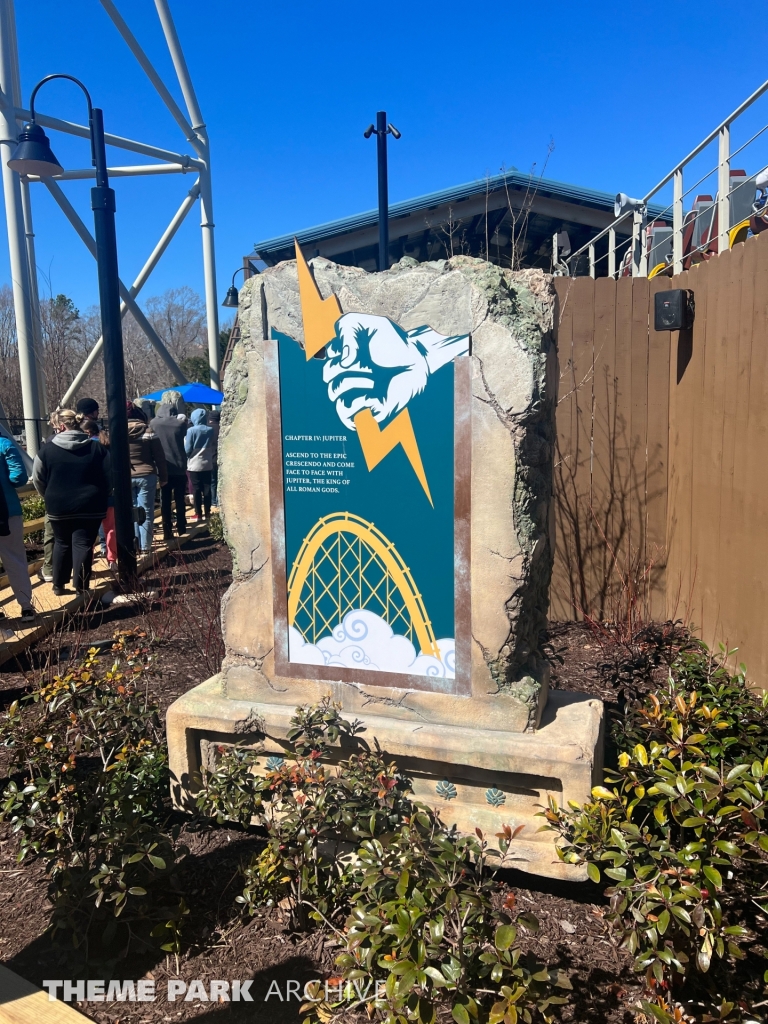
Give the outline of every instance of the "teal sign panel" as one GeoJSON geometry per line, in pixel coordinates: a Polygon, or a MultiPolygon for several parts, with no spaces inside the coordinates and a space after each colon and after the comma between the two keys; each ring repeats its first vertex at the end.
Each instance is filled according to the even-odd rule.
{"type": "Polygon", "coordinates": [[[446,337],[426,327],[407,332],[386,317],[347,312],[336,322],[334,339],[311,360],[295,340],[272,329],[278,355],[288,626],[288,659],[291,664],[428,677],[440,688],[439,680],[453,680],[456,672],[455,495],[455,358],[468,354],[469,336],[446,337]]]}

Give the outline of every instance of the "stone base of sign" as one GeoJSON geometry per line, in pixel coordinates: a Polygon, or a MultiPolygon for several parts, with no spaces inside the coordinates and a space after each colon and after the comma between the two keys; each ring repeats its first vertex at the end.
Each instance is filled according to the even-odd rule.
{"type": "MultiPolygon", "coordinates": [[[[557,859],[553,833],[540,830],[544,821],[538,815],[552,795],[561,806],[569,800],[585,802],[601,774],[603,704],[583,694],[551,691],[539,729],[526,733],[477,727],[475,713],[467,714],[467,725],[440,725],[423,720],[407,722],[378,714],[375,707],[356,715],[365,727],[358,739],[372,745],[374,738],[412,781],[416,799],[438,808],[444,821],[472,834],[477,827],[492,837],[504,824],[525,826],[513,846],[510,866],[542,876],[580,881],[587,875],[557,859]]],[[[286,736],[294,709],[291,705],[232,699],[224,693],[223,679],[219,674],[180,697],[167,711],[167,729],[173,779],[173,797],[178,808],[191,808],[203,765],[212,766],[218,746],[233,744],[255,747],[266,758],[289,756],[286,736]]],[[[340,746],[339,757],[345,757],[353,748],[340,746]]]]}

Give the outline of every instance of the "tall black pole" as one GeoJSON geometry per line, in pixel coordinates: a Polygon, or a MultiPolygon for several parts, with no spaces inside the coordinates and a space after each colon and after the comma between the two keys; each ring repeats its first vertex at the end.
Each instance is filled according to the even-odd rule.
{"type": "Polygon", "coordinates": [[[389,269],[388,194],[387,145],[387,136],[388,132],[386,115],[386,111],[378,111],[377,116],[376,128],[377,142],[378,183],[379,223],[379,249],[378,268],[380,272],[389,269]]]}
{"type": "Polygon", "coordinates": [[[96,186],[90,191],[94,217],[106,391],[108,415],[119,578],[122,587],[129,590],[135,585],[136,571],[132,489],[130,470],[122,328],[121,324],[116,234],[115,229],[115,193],[109,186],[102,113],[101,109],[93,108],[91,122],[91,140],[96,173],[96,186]]]}

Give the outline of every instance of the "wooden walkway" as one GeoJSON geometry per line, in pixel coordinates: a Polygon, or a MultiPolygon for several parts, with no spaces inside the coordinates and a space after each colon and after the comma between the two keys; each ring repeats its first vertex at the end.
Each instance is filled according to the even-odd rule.
{"type": "MultiPolygon", "coordinates": [[[[34,561],[29,567],[32,582],[33,602],[38,614],[34,623],[22,623],[19,617],[21,610],[13,595],[6,576],[0,576],[0,608],[6,617],[0,620],[0,665],[14,657],[53,630],[58,623],[84,605],[87,600],[96,600],[113,588],[113,577],[104,558],[97,556],[94,560],[94,565],[91,582],[91,598],[85,598],[74,593],[59,597],[53,594],[52,584],[43,581],[37,574],[43,560],[34,561]]],[[[138,565],[139,573],[144,573],[169,552],[182,546],[199,534],[207,531],[207,524],[188,522],[188,533],[169,542],[162,540],[162,529],[158,512],[155,519],[154,539],[152,552],[141,559],[138,565]]],[[[25,523],[25,535],[42,528],[43,520],[25,523]]]]}
{"type": "MultiPolygon", "coordinates": [[[[41,580],[36,572],[43,562],[39,560],[29,565],[33,587],[33,599],[38,615],[34,623],[23,626],[19,619],[20,609],[14,598],[5,576],[0,576],[0,607],[6,616],[0,623],[3,635],[0,641],[0,664],[7,661],[53,630],[56,625],[83,605],[85,599],[74,594],[59,598],[53,594],[52,585],[41,580]]],[[[89,1020],[74,1007],[57,1000],[51,1001],[47,993],[0,965],[0,1024],[76,1024],[89,1020]]],[[[188,522],[188,534],[169,542],[163,541],[159,513],[155,520],[156,527],[152,553],[141,559],[138,566],[139,572],[144,573],[172,550],[182,547],[195,537],[207,531],[207,524],[188,522]]],[[[96,600],[112,588],[112,578],[105,559],[96,557],[90,590],[96,600]]],[[[43,528],[43,520],[25,522],[25,535],[43,528]]]]}
{"type": "Polygon", "coordinates": [[[78,1012],[75,1007],[57,1000],[50,1000],[47,992],[38,988],[0,964],[0,1024],[85,1024],[89,1018],[78,1012]]]}

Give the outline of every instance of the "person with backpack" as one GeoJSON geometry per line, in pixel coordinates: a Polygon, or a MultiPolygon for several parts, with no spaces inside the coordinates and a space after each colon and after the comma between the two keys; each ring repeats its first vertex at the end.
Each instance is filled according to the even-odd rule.
{"type": "MultiPolygon", "coordinates": [[[[111,492],[108,500],[107,515],[100,525],[98,535],[101,547],[101,556],[106,558],[110,567],[116,566],[117,560],[117,552],[114,513],[114,498],[111,492]]],[[[109,446],[109,439],[108,430],[100,430],[98,424],[95,419],[88,418],[83,420],[81,426],[83,430],[94,442],[103,444],[107,449],[109,446]]]]}
{"type": "Polygon", "coordinates": [[[92,439],[81,427],[87,417],[70,409],[63,409],[52,414],[51,421],[56,433],[40,450],[34,460],[32,481],[36,489],[45,498],[46,511],[54,533],[53,570],[53,593],[57,596],[66,596],[68,582],[73,576],[76,592],[87,595],[91,575],[93,548],[101,521],[105,518],[110,487],[109,453],[105,447],[92,439]]]}
{"type": "Polygon", "coordinates": [[[206,521],[210,518],[211,498],[211,481],[215,449],[215,432],[206,422],[208,413],[203,409],[195,409],[191,415],[192,425],[185,436],[185,449],[188,459],[187,467],[192,485],[195,514],[193,518],[199,520],[203,518],[203,510],[206,521]]]}
{"type": "Polygon", "coordinates": [[[151,551],[153,535],[155,498],[158,482],[162,488],[167,482],[167,466],[163,447],[159,438],[149,429],[145,413],[132,402],[127,402],[129,451],[134,505],[144,508],[145,519],[142,524],[136,524],[136,533],[141,554],[146,554],[151,551]]]}

